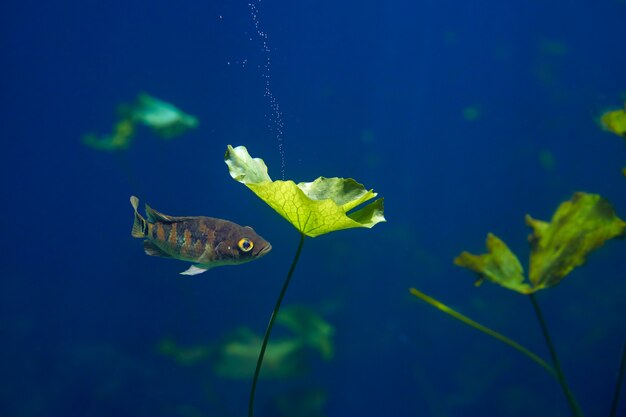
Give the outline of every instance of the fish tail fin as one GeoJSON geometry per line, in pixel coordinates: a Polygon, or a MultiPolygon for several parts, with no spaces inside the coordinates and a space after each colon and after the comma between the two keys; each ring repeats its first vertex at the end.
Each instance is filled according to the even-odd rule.
{"type": "Polygon", "coordinates": [[[132,237],[143,238],[147,236],[148,226],[146,220],[138,213],[138,209],[139,199],[135,196],[131,196],[130,199],[131,204],[134,210],[134,221],[131,233],[132,237]]]}

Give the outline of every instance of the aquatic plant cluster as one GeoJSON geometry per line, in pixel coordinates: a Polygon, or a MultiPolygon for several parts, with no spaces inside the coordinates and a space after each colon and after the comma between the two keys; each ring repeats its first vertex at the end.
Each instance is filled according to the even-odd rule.
{"type": "MultiPolygon", "coordinates": [[[[531,248],[529,282],[526,282],[521,264],[505,243],[493,234],[487,236],[487,254],[477,255],[464,252],[454,260],[456,265],[470,269],[478,274],[477,287],[486,279],[506,288],[528,296],[532,304],[551,356],[552,365],[549,365],[535,353],[499,333],[480,324],[414,288],[410,290],[412,294],[466,324],[511,346],[537,363],[558,380],[568,401],[573,416],[582,417],[583,413],[568,385],[542,312],[534,295],[538,291],[555,286],[578,266],[583,265],[588,254],[603,245],[607,240],[624,237],[626,233],[626,223],[616,216],[610,204],[602,196],[578,192],[570,200],[561,204],[555,213],[550,223],[537,220],[527,215],[526,222],[534,231],[529,237],[531,248]]],[[[612,417],[616,413],[621,381],[619,377],[612,406],[612,417]]],[[[625,342],[620,368],[624,366],[626,359],[626,344],[625,342]]]]}
{"type": "Polygon", "coordinates": [[[271,332],[300,256],[306,236],[313,237],[340,230],[359,227],[370,228],[385,220],[382,198],[368,204],[357,210],[352,210],[377,196],[375,192],[367,190],[353,179],[319,177],[314,182],[297,184],[292,181],[272,181],[268,174],[268,170],[263,160],[259,158],[252,158],[245,147],[241,146],[234,148],[229,145],[224,159],[234,180],[244,184],[273,209],[295,227],[301,235],[296,253],[272,313],[264,336],[253,379],[249,402],[248,417],[254,416],[254,402],[257,384],[271,332]]]}
{"type": "MultiPolygon", "coordinates": [[[[520,261],[499,238],[492,234],[487,237],[488,254],[476,255],[464,252],[454,260],[455,264],[478,273],[477,287],[486,279],[529,297],[534,309],[551,356],[552,366],[537,355],[516,342],[466,317],[414,288],[410,290],[412,294],[465,323],[513,347],[536,362],[557,379],[563,390],[573,416],[582,417],[583,412],[568,385],[542,312],[534,295],[537,291],[555,286],[577,267],[585,263],[587,255],[601,246],[608,240],[626,236],[626,222],[617,217],[611,205],[599,195],[578,192],[568,201],[561,204],[549,224],[526,215],[526,222],[534,231],[529,237],[531,248],[529,282],[526,282],[520,261]]],[[[271,181],[265,164],[260,158],[252,158],[244,147],[233,148],[229,144],[225,158],[232,177],[245,185],[296,228],[302,234],[296,254],[271,316],[263,341],[253,380],[249,404],[248,416],[253,417],[256,386],[274,322],[300,256],[305,236],[315,237],[328,232],[354,227],[371,227],[385,220],[383,212],[383,198],[352,213],[347,212],[377,195],[351,179],[319,178],[313,182],[296,184],[291,181],[271,181]]],[[[621,383],[626,362],[626,341],[620,364],[620,370],[611,407],[611,417],[616,415],[621,383]]]]}
{"type": "Polygon", "coordinates": [[[173,2],[122,1],[37,2],[8,0],[2,6],[2,175],[0,314],[0,417],[146,417],[530,417],[626,417],[626,52],[626,0],[577,1],[470,2],[229,0],[173,2]]]}
{"type": "MultiPolygon", "coordinates": [[[[296,229],[301,238],[262,339],[247,327],[238,328],[221,342],[182,348],[173,339],[163,339],[158,350],[185,367],[209,360],[215,374],[223,378],[240,379],[252,378],[247,416],[252,417],[259,378],[289,378],[303,373],[308,367],[307,350],[313,348],[327,361],[333,354],[333,327],[311,310],[299,305],[281,310],[281,305],[297,266],[306,239],[349,228],[370,228],[385,221],[382,197],[371,202],[378,194],[350,178],[318,178],[311,182],[295,182],[291,180],[272,180],[263,159],[251,157],[245,146],[227,146],[225,160],[231,177],[248,188],[296,229]],[[285,326],[293,332],[292,336],[270,340],[274,324],[285,326]]],[[[487,281],[529,297],[550,354],[549,362],[521,344],[474,320],[414,288],[410,289],[411,294],[464,323],[512,347],[542,367],[560,384],[573,416],[582,417],[583,412],[568,384],[542,311],[535,296],[537,292],[556,286],[576,268],[584,264],[589,254],[601,247],[609,240],[625,237],[626,223],[617,216],[609,202],[598,194],[578,192],[557,208],[549,223],[526,215],[526,224],[533,230],[528,238],[530,249],[529,271],[527,276],[519,259],[499,237],[489,232],[486,241],[487,253],[476,255],[465,251],[454,259],[454,264],[477,273],[476,287],[487,281]]],[[[146,206],[147,220],[137,213],[137,197],[130,197],[136,213],[133,236],[145,239],[144,248],[147,255],[178,259],[196,263],[182,274],[195,275],[215,266],[242,263],[265,255],[272,246],[251,229],[223,220],[204,217],[174,217],[160,213],[146,206]]],[[[84,143],[94,149],[110,151],[126,149],[130,146],[137,122],[149,126],[162,138],[174,137],[197,125],[197,119],[179,110],[173,105],[140,93],[135,105],[119,105],[121,118],[116,124],[113,134],[100,138],[90,135],[84,136],[84,143]]],[[[598,120],[605,130],[626,138],[626,116],[623,109],[607,111],[598,120]]],[[[626,358],[625,347],[611,407],[611,417],[616,415],[626,358]]],[[[324,401],[316,402],[307,396],[307,400],[323,407],[324,401]]]]}
{"type": "MultiPolygon", "coordinates": [[[[608,240],[626,236],[626,223],[616,215],[610,203],[599,195],[577,192],[567,201],[560,205],[549,222],[537,220],[527,214],[526,222],[533,232],[527,237],[531,247],[528,280],[524,275],[523,267],[517,257],[502,240],[490,232],[486,241],[487,253],[479,255],[464,252],[454,259],[454,264],[474,271],[478,277],[474,285],[479,286],[486,280],[527,296],[531,302],[550,354],[551,366],[539,356],[522,345],[456,311],[450,307],[414,288],[410,289],[411,294],[460,321],[510,346],[525,355],[543,368],[559,382],[574,417],[583,417],[583,412],[567,382],[541,309],[534,293],[556,286],[577,267],[583,265],[591,252],[601,247],[608,240]]],[[[623,109],[609,110],[599,118],[602,129],[626,138],[626,103],[623,109]]],[[[610,408],[610,417],[616,416],[626,365],[626,339],[622,347],[615,387],[610,408]]],[[[622,171],[626,176],[626,167],[622,171]]]]}
{"type": "MultiPolygon", "coordinates": [[[[186,367],[210,357],[216,374],[225,378],[252,378],[248,412],[249,417],[254,416],[254,400],[260,376],[284,378],[300,374],[307,367],[304,349],[310,347],[317,349],[326,360],[332,357],[332,327],[310,310],[297,306],[281,311],[281,305],[299,260],[305,239],[348,228],[370,228],[385,220],[382,198],[370,202],[377,194],[352,179],[320,177],[311,182],[296,183],[290,180],[272,180],[263,159],[252,157],[244,146],[233,147],[228,145],[225,158],[231,177],[247,187],[295,228],[301,236],[295,255],[273,310],[264,337],[260,338],[247,328],[240,328],[219,344],[181,348],[173,340],[164,339],[158,349],[186,367]],[[275,323],[284,324],[294,332],[294,337],[269,341],[275,323]],[[268,371],[262,372],[264,360],[268,365],[268,371]]],[[[617,216],[608,201],[598,195],[579,192],[558,207],[549,223],[526,216],[526,223],[533,230],[528,239],[531,247],[528,278],[518,258],[500,238],[490,232],[486,239],[487,253],[479,255],[463,252],[453,260],[456,265],[472,270],[478,275],[476,287],[486,280],[529,297],[550,353],[551,364],[519,343],[483,325],[416,289],[409,289],[413,295],[462,322],[514,348],[539,365],[555,378],[561,386],[574,417],[582,417],[583,413],[567,382],[535,293],[556,286],[577,267],[584,264],[589,253],[601,247],[608,240],[625,237],[626,223],[617,216]]],[[[229,221],[204,217],[175,217],[159,213],[146,205],[147,221],[138,212],[138,198],[130,197],[135,213],[133,236],[145,239],[144,250],[149,255],[196,262],[182,274],[195,275],[215,266],[241,263],[265,255],[272,247],[250,228],[237,225],[229,221]]],[[[116,125],[114,134],[99,140],[90,134],[84,137],[85,144],[96,149],[111,151],[128,148],[134,133],[134,124],[140,122],[151,127],[162,137],[171,138],[198,124],[196,119],[180,111],[174,106],[141,93],[135,106],[120,105],[122,118],[116,125]]],[[[606,112],[599,120],[603,128],[621,136],[626,135],[624,110],[606,112]]],[[[616,414],[626,354],[625,346],[613,400],[611,416],[616,414]]]]}
{"type": "MultiPolygon", "coordinates": [[[[246,147],[228,145],[224,158],[232,178],[249,189],[297,230],[300,239],[263,337],[244,326],[237,329],[222,340],[183,348],[174,339],[166,338],[159,343],[159,351],[183,366],[195,366],[204,362],[210,363],[215,374],[226,379],[252,379],[247,416],[254,416],[256,392],[260,378],[291,378],[307,371],[310,349],[326,360],[332,359],[334,328],[313,310],[298,305],[280,309],[307,239],[350,228],[370,228],[385,221],[383,198],[370,201],[378,195],[353,179],[319,177],[313,181],[297,183],[291,180],[272,180],[263,159],[251,157],[246,147]],[[290,336],[271,340],[272,329],[277,323],[293,332],[290,336]]],[[[626,223],[616,215],[610,203],[600,195],[576,191],[570,199],[559,206],[548,223],[526,215],[525,221],[532,231],[528,238],[530,246],[529,270],[527,275],[518,257],[496,234],[488,233],[486,241],[487,253],[475,255],[464,251],[454,259],[454,264],[472,271],[477,275],[476,286],[488,281],[525,296],[530,300],[550,355],[549,361],[514,340],[474,320],[415,288],[410,289],[411,294],[465,324],[510,346],[546,370],[560,385],[573,417],[583,417],[583,412],[566,379],[544,315],[535,294],[555,286],[586,261],[589,254],[603,246],[609,240],[626,236],[626,223]]],[[[144,239],[144,250],[148,255],[194,262],[182,275],[195,275],[219,265],[235,265],[262,257],[270,251],[271,245],[248,227],[243,227],[228,221],[206,217],[174,217],[156,211],[146,205],[146,219],[138,213],[138,200],[134,195],[131,199],[135,214],[132,236],[144,239]]],[[[114,124],[113,133],[101,136],[88,134],[83,137],[83,144],[100,151],[120,151],[130,148],[138,124],[145,125],[162,138],[170,139],[198,126],[198,120],[171,104],[142,93],[134,103],[118,105],[119,120],[114,124]]],[[[606,111],[596,120],[604,130],[626,139],[626,107],[606,111]]],[[[301,402],[289,402],[288,408],[300,409],[304,404],[303,413],[317,413],[326,402],[326,395],[309,391],[301,402]]],[[[609,416],[616,416],[626,364],[626,343],[624,344],[609,416]]],[[[471,106],[464,113],[465,120],[474,121],[479,117],[479,111],[471,106]]],[[[281,159],[285,157],[280,138],[281,159]]],[[[284,177],[284,159],[280,170],[284,177]]]]}

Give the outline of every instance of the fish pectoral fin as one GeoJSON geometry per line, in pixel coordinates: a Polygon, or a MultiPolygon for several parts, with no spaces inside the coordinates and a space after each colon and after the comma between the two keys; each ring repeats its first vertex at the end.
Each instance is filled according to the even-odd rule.
{"type": "Polygon", "coordinates": [[[193,265],[191,266],[186,270],[180,273],[182,275],[195,275],[200,274],[208,270],[209,268],[199,264],[197,265],[193,265]]]}
{"type": "Polygon", "coordinates": [[[166,258],[171,258],[172,256],[165,252],[157,246],[152,242],[148,240],[144,240],[144,250],[146,254],[150,256],[154,256],[166,258]]]}

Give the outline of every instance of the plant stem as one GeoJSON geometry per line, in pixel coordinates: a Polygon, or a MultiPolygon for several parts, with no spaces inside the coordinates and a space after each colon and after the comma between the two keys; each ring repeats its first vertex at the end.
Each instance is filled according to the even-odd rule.
{"type": "Polygon", "coordinates": [[[410,288],[410,293],[428,303],[443,312],[472,327],[500,341],[517,350],[528,357],[543,368],[555,378],[556,374],[553,368],[537,355],[518,343],[499,333],[475,321],[451,308],[437,300],[421,292],[414,288],[410,288]]]}
{"type": "Polygon", "coordinates": [[[548,347],[555,371],[556,371],[557,378],[567,399],[569,405],[573,416],[578,417],[583,417],[583,413],[567,383],[550,336],[548,330],[547,326],[537,300],[532,293],[528,295],[532,303],[542,331],[545,340],[548,347]]]}
{"type": "Polygon", "coordinates": [[[259,355],[257,362],[252,384],[249,401],[248,417],[253,417],[254,411],[254,401],[257,383],[261,368],[264,356],[273,326],[282,302],[290,282],[292,276],[299,259],[302,249],[305,237],[305,235],[301,233],[298,247],[290,268],[276,303],[266,330],[259,355]]]}
{"type": "Polygon", "coordinates": [[[610,417],[614,417],[617,413],[617,409],[621,388],[622,383],[626,369],[626,340],[622,347],[620,363],[612,403],[610,417]]]}

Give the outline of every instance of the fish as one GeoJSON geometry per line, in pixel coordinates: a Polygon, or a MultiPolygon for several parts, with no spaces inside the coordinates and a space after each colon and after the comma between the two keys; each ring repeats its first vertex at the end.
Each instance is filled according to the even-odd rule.
{"type": "Polygon", "coordinates": [[[242,226],[230,221],[216,218],[200,216],[177,217],[169,216],[152,209],[149,205],[145,205],[146,219],[138,212],[139,198],[131,196],[130,201],[134,211],[134,221],[131,236],[144,239],[144,250],[147,255],[192,262],[194,264],[180,274],[185,275],[197,275],[217,266],[242,264],[262,257],[268,253],[272,247],[270,243],[259,235],[250,226],[242,226]]]}

